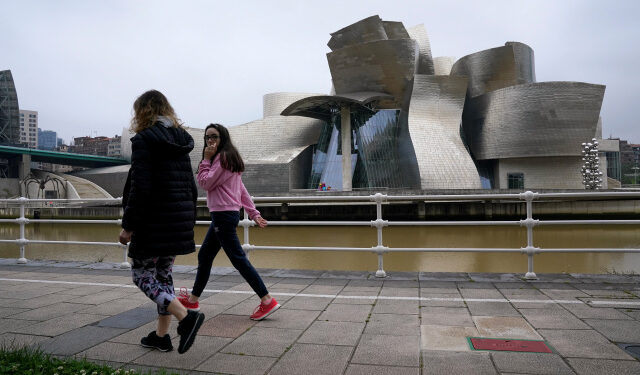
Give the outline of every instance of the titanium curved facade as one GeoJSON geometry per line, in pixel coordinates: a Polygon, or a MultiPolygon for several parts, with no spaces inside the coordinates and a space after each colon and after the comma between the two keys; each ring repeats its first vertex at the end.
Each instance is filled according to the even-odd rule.
{"type": "Polygon", "coordinates": [[[263,96],[263,117],[275,116],[279,116],[283,110],[293,103],[299,100],[312,96],[321,95],[316,93],[306,93],[284,92],[279,92],[275,93],[268,93],[263,96]]]}
{"type": "Polygon", "coordinates": [[[531,48],[521,43],[509,42],[504,46],[486,50],[462,57],[453,65],[450,75],[468,76],[469,82],[467,93],[469,97],[475,97],[491,91],[506,87],[528,83],[535,82],[535,75],[533,61],[533,52],[531,48]]]}
{"type": "Polygon", "coordinates": [[[606,86],[575,82],[545,82],[513,86],[494,91],[468,100],[463,120],[465,135],[473,157],[478,160],[513,158],[581,155],[581,143],[590,140],[595,134],[604,93],[606,86]]]}
{"type": "Polygon", "coordinates": [[[421,24],[408,29],[406,29],[411,39],[416,40],[419,47],[419,59],[416,74],[423,74],[434,75],[434,62],[432,56],[429,38],[426,30],[423,24],[421,24]]]}
{"type": "Polygon", "coordinates": [[[16,145],[20,143],[20,132],[19,109],[18,99],[12,75],[10,70],[0,71],[0,144],[5,144],[16,145]]]}
{"type": "Polygon", "coordinates": [[[467,79],[463,77],[416,75],[414,79],[413,90],[408,120],[409,131],[415,152],[420,178],[420,185],[422,189],[443,189],[453,186],[463,189],[481,189],[480,177],[473,161],[460,138],[460,121],[464,107],[467,84],[467,79]]]}
{"type": "Polygon", "coordinates": [[[398,39],[396,40],[382,40],[353,45],[328,53],[327,57],[334,87],[337,95],[354,92],[383,92],[393,96],[396,100],[383,106],[386,108],[396,108],[400,106],[415,72],[418,53],[417,43],[411,39],[398,39]]]}
{"type": "Polygon", "coordinates": [[[433,59],[434,65],[434,75],[450,75],[452,67],[456,60],[456,58],[451,56],[443,56],[441,57],[437,57],[433,59]]]}
{"type": "Polygon", "coordinates": [[[349,46],[366,42],[380,40],[384,40],[388,39],[386,31],[383,23],[379,16],[375,15],[364,19],[330,34],[331,38],[328,43],[329,48],[333,51],[349,46]]]}

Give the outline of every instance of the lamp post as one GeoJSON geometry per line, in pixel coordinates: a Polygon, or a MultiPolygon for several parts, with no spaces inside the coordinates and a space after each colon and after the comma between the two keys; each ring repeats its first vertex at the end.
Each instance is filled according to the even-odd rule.
{"type": "Polygon", "coordinates": [[[584,162],[582,169],[583,183],[586,190],[597,190],[602,188],[602,173],[599,169],[598,142],[594,137],[590,143],[582,143],[582,152],[583,156],[582,159],[584,162]]]}

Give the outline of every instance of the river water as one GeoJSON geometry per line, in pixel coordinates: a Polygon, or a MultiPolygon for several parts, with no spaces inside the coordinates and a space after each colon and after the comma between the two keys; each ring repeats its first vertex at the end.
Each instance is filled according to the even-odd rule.
{"type": "MultiPolygon", "coordinates": [[[[511,226],[456,226],[412,227],[388,227],[383,229],[383,245],[390,247],[447,247],[517,248],[526,246],[526,228],[511,226]]],[[[517,253],[404,253],[384,254],[384,271],[476,272],[523,273],[527,271],[527,255],[517,253]]],[[[250,228],[250,243],[254,245],[284,246],[371,247],[377,245],[376,229],[367,227],[288,227],[272,226],[264,229],[250,228]]],[[[559,226],[542,226],[534,229],[534,246],[545,248],[640,248],[640,228],[636,225],[563,225],[559,226]]],[[[368,252],[280,251],[255,251],[250,254],[251,261],[258,268],[314,269],[319,270],[362,270],[375,271],[377,267],[377,255],[368,252]]],[[[534,257],[535,273],[640,273],[640,254],[610,253],[561,253],[557,254],[539,254],[534,257]]],[[[32,239],[71,241],[116,242],[120,229],[116,224],[50,224],[37,223],[27,225],[25,238],[32,239]]],[[[48,244],[31,244],[26,247],[26,259],[47,259],[72,261],[123,262],[123,252],[119,247],[48,244]]],[[[0,227],[0,239],[15,239],[19,237],[19,225],[2,223],[0,227]]],[[[19,247],[14,244],[0,244],[0,258],[19,258],[19,247]]],[[[176,263],[184,265],[197,265],[196,253],[178,257],[176,263]]],[[[222,250],[214,262],[214,266],[231,266],[222,250]]],[[[200,224],[196,229],[196,242],[201,243],[208,227],[200,224]]],[[[238,234],[242,242],[243,229],[239,228],[238,234]]]]}

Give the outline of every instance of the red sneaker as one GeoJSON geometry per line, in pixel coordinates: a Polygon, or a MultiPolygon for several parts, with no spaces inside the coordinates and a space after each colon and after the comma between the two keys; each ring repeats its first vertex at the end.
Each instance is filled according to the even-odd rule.
{"type": "Polygon", "coordinates": [[[198,301],[194,302],[190,302],[189,299],[189,294],[186,288],[182,287],[184,288],[180,288],[180,293],[178,297],[179,302],[186,308],[189,310],[195,311],[199,311],[200,310],[199,303],[198,301]]]}
{"type": "Polygon", "coordinates": [[[250,317],[250,319],[255,320],[261,320],[265,318],[271,314],[279,308],[280,304],[273,297],[271,301],[267,306],[261,302],[250,317]]]}

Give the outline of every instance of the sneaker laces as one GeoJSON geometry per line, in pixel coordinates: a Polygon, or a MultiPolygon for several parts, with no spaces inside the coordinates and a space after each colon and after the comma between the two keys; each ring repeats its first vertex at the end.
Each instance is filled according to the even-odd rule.
{"type": "Polygon", "coordinates": [[[189,298],[189,293],[187,289],[188,288],[182,287],[180,289],[180,297],[183,297],[187,299],[189,298]]]}
{"type": "Polygon", "coordinates": [[[262,312],[266,311],[267,305],[265,305],[262,303],[260,303],[254,310],[252,315],[257,313],[258,311],[262,312]]]}

